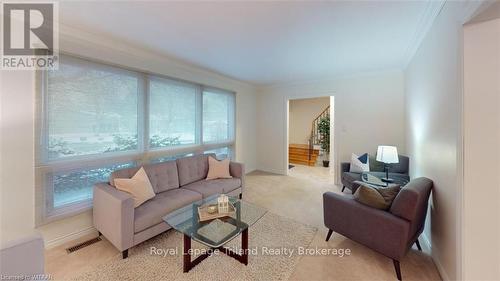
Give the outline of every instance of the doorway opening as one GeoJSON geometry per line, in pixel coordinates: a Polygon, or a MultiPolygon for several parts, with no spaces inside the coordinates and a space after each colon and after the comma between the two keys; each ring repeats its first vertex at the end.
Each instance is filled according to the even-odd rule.
{"type": "Polygon", "coordinates": [[[286,160],[287,166],[287,174],[293,174],[294,169],[302,171],[310,172],[319,176],[325,176],[333,178],[334,168],[335,164],[334,159],[335,155],[334,150],[334,96],[320,96],[322,97],[302,98],[291,98],[287,100],[286,160]]]}

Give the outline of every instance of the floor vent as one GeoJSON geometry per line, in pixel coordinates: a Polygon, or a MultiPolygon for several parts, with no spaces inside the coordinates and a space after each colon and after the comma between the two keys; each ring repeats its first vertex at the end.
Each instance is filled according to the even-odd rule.
{"type": "Polygon", "coordinates": [[[88,240],[76,245],[66,249],[67,253],[69,254],[81,249],[85,247],[89,246],[102,240],[100,237],[98,237],[88,240]]]}

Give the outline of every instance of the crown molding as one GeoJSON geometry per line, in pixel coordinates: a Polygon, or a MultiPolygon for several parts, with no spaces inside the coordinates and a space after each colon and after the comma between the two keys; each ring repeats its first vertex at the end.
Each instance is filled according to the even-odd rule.
{"type": "Polygon", "coordinates": [[[417,51],[426,35],[432,26],[435,20],[442,10],[447,0],[443,0],[441,1],[428,1],[427,6],[424,11],[421,17],[418,25],[415,31],[414,35],[410,41],[404,56],[404,68],[406,68],[417,51]]]}
{"type": "MultiPolygon", "coordinates": [[[[462,17],[462,22],[463,24],[467,24],[484,21],[490,19],[476,19],[475,17],[479,15],[484,12],[491,7],[495,7],[493,5],[497,4],[499,3],[495,0],[479,0],[475,1],[468,1],[464,3],[464,5],[462,17]]],[[[495,14],[494,18],[498,17],[495,14]]]]}

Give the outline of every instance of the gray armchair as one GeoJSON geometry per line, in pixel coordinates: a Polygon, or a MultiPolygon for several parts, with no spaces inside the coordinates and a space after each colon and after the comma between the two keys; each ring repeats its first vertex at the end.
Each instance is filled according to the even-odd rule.
{"type": "Polygon", "coordinates": [[[409,182],[397,195],[388,211],[380,210],[361,204],[354,200],[352,196],[327,192],[323,194],[324,212],[324,223],[329,230],[326,240],[327,242],[334,231],[368,247],[392,259],[395,267],[397,278],[401,281],[400,261],[415,242],[419,250],[421,249],[418,239],[424,228],[429,198],[433,183],[429,178],[418,178],[409,182]]]}
{"type": "MultiPolygon", "coordinates": [[[[389,164],[388,171],[389,169],[389,177],[401,181],[409,182],[409,159],[407,156],[399,155],[399,163],[393,164],[389,164]]],[[[342,193],[347,187],[354,194],[358,186],[354,181],[361,181],[361,173],[350,172],[350,163],[346,162],[342,162],[340,166],[340,171],[342,186],[343,184],[342,193]]],[[[369,158],[370,174],[380,178],[385,178],[384,164],[382,162],[376,161],[376,158],[370,155],[369,158]]]]}

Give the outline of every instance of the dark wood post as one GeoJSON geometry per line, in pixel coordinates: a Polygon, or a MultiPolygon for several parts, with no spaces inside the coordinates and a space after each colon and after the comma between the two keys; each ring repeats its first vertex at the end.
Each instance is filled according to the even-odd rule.
{"type": "Polygon", "coordinates": [[[242,232],[242,250],[243,252],[241,254],[241,262],[246,265],[248,265],[248,228],[242,232]]]}
{"type": "Polygon", "coordinates": [[[183,271],[184,273],[188,272],[191,268],[191,257],[190,253],[191,245],[191,239],[188,235],[184,234],[184,238],[183,257],[183,271]]]}

